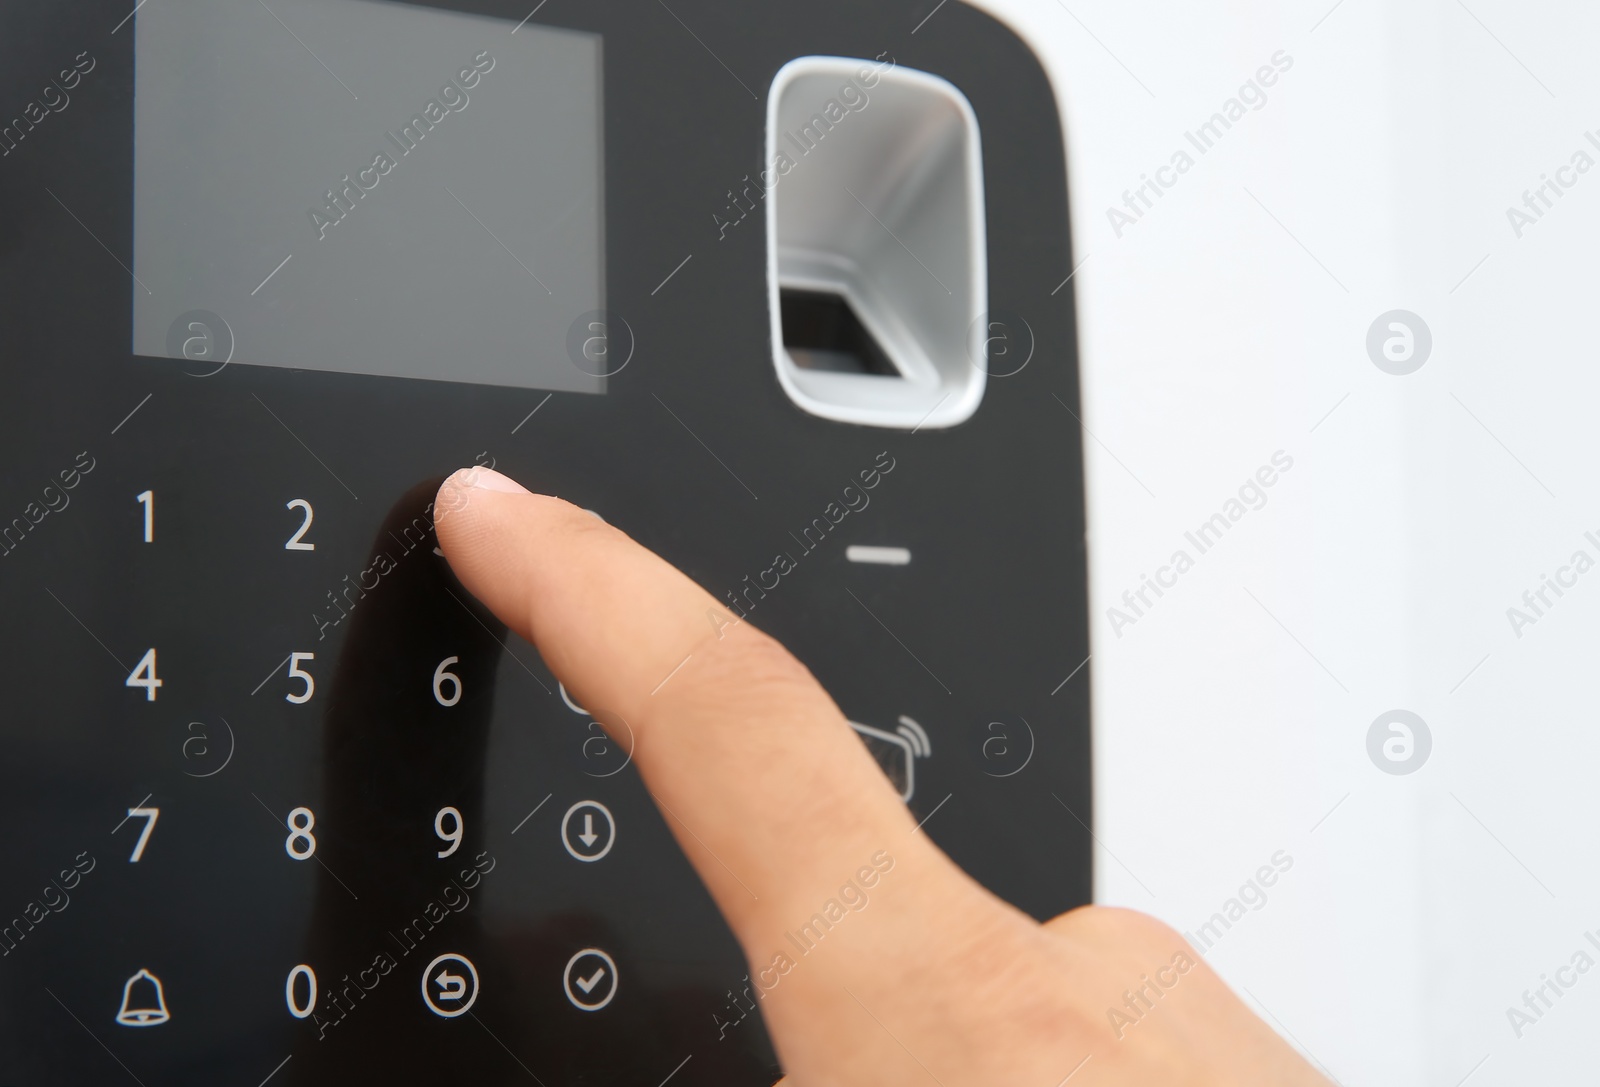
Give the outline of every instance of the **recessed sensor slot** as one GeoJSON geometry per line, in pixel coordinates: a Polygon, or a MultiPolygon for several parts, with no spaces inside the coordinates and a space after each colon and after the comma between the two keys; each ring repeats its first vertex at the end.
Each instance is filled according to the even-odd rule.
{"type": "Polygon", "coordinates": [[[769,100],[766,161],[773,164],[768,217],[769,298],[773,319],[773,358],[781,386],[807,412],[838,421],[915,430],[956,426],[978,409],[986,382],[979,318],[987,307],[986,250],[980,143],[975,113],[961,92],[942,78],[884,63],[833,57],[804,57],[786,64],[776,76],[769,100]]]}
{"type": "Polygon", "coordinates": [[[876,339],[866,328],[848,301],[838,293],[780,286],[780,307],[784,346],[793,364],[802,369],[900,378],[900,373],[876,339]]]}

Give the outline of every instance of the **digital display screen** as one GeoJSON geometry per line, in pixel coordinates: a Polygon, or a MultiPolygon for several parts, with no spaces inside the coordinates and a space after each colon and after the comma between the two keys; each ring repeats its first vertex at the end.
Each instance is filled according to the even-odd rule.
{"type": "Polygon", "coordinates": [[[190,373],[205,374],[229,362],[576,392],[604,393],[604,361],[569,349],[573,331],[604,307],[601,39],[593,34],[376,0],[163,0],[137,12],[136,32],[133,350],[136,355],[183,359],[190,373]]]}

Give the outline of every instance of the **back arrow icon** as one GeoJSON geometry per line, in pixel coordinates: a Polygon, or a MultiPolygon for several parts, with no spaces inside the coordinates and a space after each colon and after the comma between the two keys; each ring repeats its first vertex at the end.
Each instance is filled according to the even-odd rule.
{"type": "Polygon", "coordinates": [[[434,979],[440,990],[437,999],[446,1000],[460,1000],[465,996],[466,990],[465,978],[446,972],[442,972],[434,979]]]}
{"type": "Polygon", "coordinates": [[[592,847],[599,835],[594,832],[593,827],[593,814],[586,812],[584,815],[584,831],[578,836],[583,842],[586,847],[592,847]]]}

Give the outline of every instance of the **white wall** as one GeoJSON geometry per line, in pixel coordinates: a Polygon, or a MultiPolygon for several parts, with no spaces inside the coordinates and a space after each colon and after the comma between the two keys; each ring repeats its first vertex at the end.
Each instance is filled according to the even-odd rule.
{"type": "Polygon", "coordinates": [[[1038,48],[1052,74],[1065,120],[1077,255],[1089,482],[1100,901],[1138,907],[1193,931],[1280,849],[1295,864],[1207,955],[1240,992],[1342,1083],[1489,1086],[1591,1079],[1600,967],[1585,975],[1518,1039],[1505,1011],[1572,957],[1600,927],[1600,734],[1593,726],[1600,624],[1600,567],[1516,637],[1505,611],[1580,548],[1600,561],[1600,501],[1595,309],[1600,167],[1584,176],[1518,239],[1505,210],[1582,147],[1585,128],[1600,134],[1600,9],[1569,0],[1522,6],[1507,0],[1319,0],[1315,3],[986,0],[1038,48]],[[1428,362],[1407,377],[1382,373],[1367,356],[1366,332],[1378,314],[1401,307],[1423,316],[1435,340],[1428,362]],[[1368,725],[1394,707],[1420,714],[1435,742],[1427,764],[1407,776],[1382,773],[1366,753],[1368,725]],[[1280,448],[1295,466],[1204,556],[1184,539],[1280,448]],[[1280,49],[1294,67],[1204,156],[1184,139],[1280,49]],[[1198,161],[1137,223],[1116,235],[1105,211],[1181,147],[1198,161]],[[1181,547],[1197,562],[1119,637],[1105,612],[1181,547]]]}

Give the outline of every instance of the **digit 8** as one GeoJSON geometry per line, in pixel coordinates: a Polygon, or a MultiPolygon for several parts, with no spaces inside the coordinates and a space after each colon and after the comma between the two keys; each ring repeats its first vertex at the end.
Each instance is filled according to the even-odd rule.
{"type": "Polygon", "coordinates": [[[285,842],[285,851],[294,860],[302,861],[310,858],[314,855],[317,845],[315,837],[311,832],[315,825],[315,815],[308,807],[297,807],[290,812],[285,823],[290,832],[285,842]],[[298,849],[296,845],[297,840],[303,840],[304,846],[298,849]]]}

